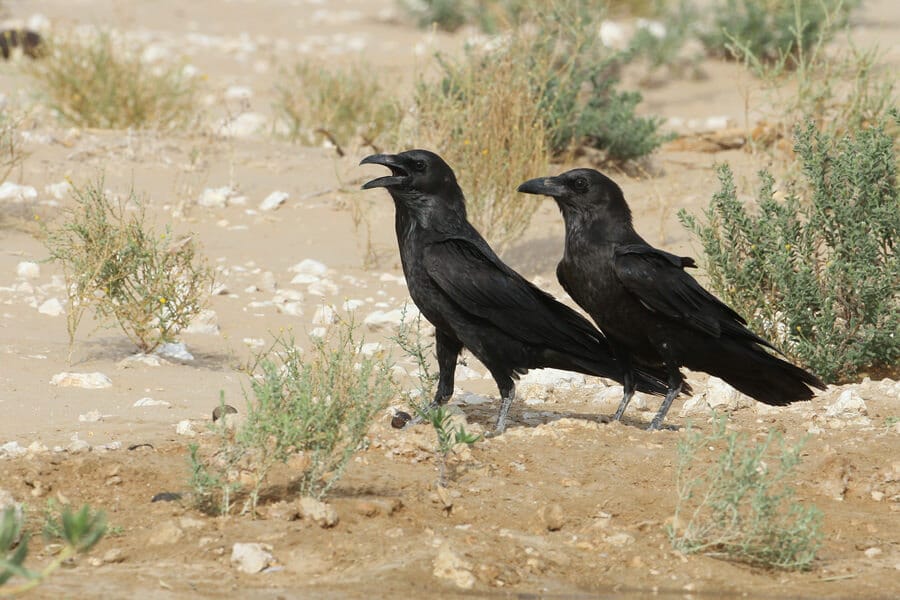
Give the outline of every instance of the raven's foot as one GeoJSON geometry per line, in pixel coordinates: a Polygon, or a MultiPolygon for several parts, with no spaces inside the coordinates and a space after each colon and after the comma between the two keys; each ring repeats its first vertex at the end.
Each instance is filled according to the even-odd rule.
{"type": "Polygon", "coordinates": [[[672,386],[670,381],[670,387],[665,398],[664,399],[658,412],[649,425],[648,430],[653,431],[660,429],[668,411],[675,397],[679,395],[681,391],[683,383],[682,381],[678,381],[676,385],[672,386]]]}

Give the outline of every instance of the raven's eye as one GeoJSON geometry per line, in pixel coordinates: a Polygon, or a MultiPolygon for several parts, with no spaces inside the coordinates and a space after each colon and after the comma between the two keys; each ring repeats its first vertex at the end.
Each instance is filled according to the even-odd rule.
{"type": "Polygon", "coordinates": [[[576,191],[581,192],[587,191],[589,186],[587,179],[583,177],[577,177],[573,182],[572,186],[576,191]]]}
{"type": "Polygon", "coordinates": [[[425,161],[423,160],[416,160],[413,165],[414,170],[418,171],[419,172],[423,172],[425,171],[427,166],[425,161]]]}

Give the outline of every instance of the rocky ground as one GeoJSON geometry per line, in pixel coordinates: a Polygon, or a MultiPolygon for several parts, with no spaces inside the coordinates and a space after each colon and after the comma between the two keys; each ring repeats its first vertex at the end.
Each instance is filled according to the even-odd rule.
{"type": "MultiPolygon", "coordinates": [[[[247,380],[240,366],[283,327],[299,335],[330,326],[328,307],[355,309],[369,341],[387,350],[407,295],[393,236],[391,203],[383,193],[356,191],[376,170],[357,167],[361,154],[337,157],[332,149],[296,146],[267,134],[278,71],[311,54],[344,65],[362,57],[388,76],[407,83],[434,50],[457,51],[468,35],[420,31],[402,20],[392,1],[265,1],[124,3],[100,0],[4,1],[8,23],[58,28],[108,26],[148,45],[150,61],[183,56],[208,82],[201,124],[173,133],[86,130],[63,127],[38,109],[21,135],[28,157],[0,186],[0,487],[39,521],[47,501],[102,507],[114,529],[92,552],[64,568],[34,595],[41,597],[297,597],[444,596],[467,593],[566,596],[675,594],[689,596],[896,597],[900,592],[900,383],[883,379],[830,388],[808,403],[776,410],[747,401],[700,374],[690,375],[697,397],[676,400],[665,431],[645,432],[657,401],[638,397],[622,423],[608,423],[622,390],[609,382],[538,371],[524,379],[507,434],[480,442],[454,459],[449,499],[435,494],[436,468],[431,429],[393,430],[386,411],[371,430],[369,447],[356,458],[324,507],[300,506],[276,486],[267,495],[259,518],[211,518],[181,502],[150,502],[156,493],[188,491],[187,444],[203,437],[220,393],[241,411],[247,380]],[[132,188],[146,200],[153,220],[180,233],[193,232],[217,271],[218,287],[207,312],[167,351],[136,359],[132,345],[116,330],[84,327],[69,357],[62,274],[47,258],[32,217],[53,224],[70,200],[68,180],[83,184],[102,174],[107,188],[120,195],[132,188]],[[790,444],[806,440],[795,484],[798,500],[818,506],[824,515],[825,542],[818,562],[809,573],[779,573],[673,552],[664,529],[675,513],[675,449],[688,424],[709,430],[711,406],[729,413],[729,427],[759,440],[776,428],[790,444]]],[[[638,179],[617,175],[635,212],[637,227],[650,242],[674,252],[697,254],[674,213],[703,207],[717,187],[714,164],[729,161],[741,183],[755,185],[755,172],[773,159],[763,155],[681,142],[656,154],[657,177],[638,179]]],[[[739,65],[706,60],[703,80],[664,79],[645,89],[644,110],[664,116],[682,134],[749,126],[762,91],[739,65]]],[[[524,239],[503,254],[506,260],[540,286],[564,299],[553,272],[561,249],[562,224],[555,208],[545,201],[524,239]]],[[[475,432],[492,425],[497,392],[481,365],[469,356],[460,371],[454,404],[475,432]]],[[[853,26],[856,43],[882,44],[886,68],[900,66],[900,48],[890,43],[900,33],[900,8],[890,0],[869,1],[853,26]]],[[[0,107],[34,105],[34,84],[19,62],[0,63],[0,107]]],[[[31,566],[50,561],[54,546],[34,539],[31,566]]],[[[701,464],[714,465],[716,453],[699,456],[701,464]]]]}

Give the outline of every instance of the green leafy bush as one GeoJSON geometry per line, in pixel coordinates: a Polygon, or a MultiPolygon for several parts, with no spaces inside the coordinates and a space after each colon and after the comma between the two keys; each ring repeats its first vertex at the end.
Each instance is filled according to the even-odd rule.
{"type": "MultiPolygon", "coordinates": [[[[761,172],[762,184],[758,196],[759,214],[753,214],[738,198],[730,169],[725,164],[719,168],[720,188],[705,211],[705,224],[683,211],[678,217],[700,239],[706,256],[706,267],[713,288],[767,338],[776,340],[786,354],[831,382],[848,381],[866,373],[896,372],[900,351],[900,255],[896,254],[900,235],[900,196],[897,185],[897,159],[892,136],[886,132],[887,122],[859,130],[836,141],[810,123],[796,131],[795,148],[806,181],[787,190],[783,200],[777,199],[774,179],[766,172],[761,172]]],[[[900,117],[895,109],[892,113],[895,128],[900,117]]]]}
{"type": "Polygon", "coordinates": [[[151,68],[141,60],[142,48],[127,48],[115,42],[109,33],[99,32],[86,41],[70,37],[54,37],[46,40],[48,51],[41,59],[32,62],[30,68],[47,98],[49,106],[65,120],[77,126],[116,129],[131,127],[169,129],[183,126],[196,115],[197,89],[195,80],[187,75],[179,64],[151,68]]]}
{"type": "Polygon", "coordinates": [[[237,491],[238,471],[243,471],[252,484],[246,508],[255,510],[262,489],[275,465],[291,461],[296,471],[290,490],[302,496],[321,498],[338,482],[353,455],[366,445],[365,437],[374,418],[396,393],[390,362],[381,357],[362,355],[353,322],[342,321],[330,328],[326,338],[311,338],[312,348],[305,352],[296,346],[292,338],[279,336],[268,350],[259,355],[250,368],[252,397],[248,397],[246,421],[230,435],[224,425],[217,439],[218,445],[214,455],[207,456],[197,448],[191,448],[192,484],[199,505],[228,510],[232,503],[223,500],[237,491]]]}
{"type": "Polygon", "coordinates": [[[743,53],[749,53],[764,62],[772,62],[788,57],[796,57],[801,50],[811,48],[822,39],[830,37],[838,27],[845,23],[852,9],[859,5],[859,0],[717,0],[708,10],[713,14],[713,22],[708,31],[699,35],[711,54],[731,58],[738,58],[743,53]]]}
{"type": "Polygon", "coordinates": [[[58,518],[54,518],[52,527],[63,541],[63,547],[55,556],[53,560],[40,571],[33,571],[27,568],[24,563],[28,553],[28,537],[22,534],[23,518],[17,514],[15,508],[7,508],[0,516],[0,586],[4,585],[13,577],[20,577],[24,582],[0,592],[0,596],[10,596],[22,594],[40,585],[45,579],[65,562],[77,554],[87,552],[100,541],[106,532],[106,521],[104,513],[92,510],[85,504],[79,511],[74,512],[68,507],[64,508],[58,518]]]}
{"type": "Polygon", "coordinates": [[[677,465],[677,487],[678,499],[674,520],[668,531],[673,547],[683,553],[701,553],[762,567],[804,571],[810,567],[822,542],[821,513],[814,507],[805,507],[793,501],[793,489],[788,485],[800,458],[800,446],[786,447],[778,432],[771,432],[763,442],[755,444],[739,433],[726,431],[726,419],[715,419],[713,431],[707,434],[689,429],[678,444],[677,465]],[[711,469],[701,455],[712,450],[720,454],[711,469]]]}
{"type": "Polygon", "coordinates": [[[125,202],[110,199],[101,180],[84,188],[74,188],[75,206],[67,210],[61,226],[47,232],[46,245],[52,259],[63,267],[68,296],[67,323],[71,349],[77,329],[86,311],[90,308],[97,319],[116,323],[142,352],[150,352],[163,343],[173,341],[178,332],[189,324],[202,308],[213,282],[212,272],[203,258],[197,255],[197,244],[190,235],[175,240],[169,230],[161,235],[146,225],[144,207],[132,192],[125,202]]]}

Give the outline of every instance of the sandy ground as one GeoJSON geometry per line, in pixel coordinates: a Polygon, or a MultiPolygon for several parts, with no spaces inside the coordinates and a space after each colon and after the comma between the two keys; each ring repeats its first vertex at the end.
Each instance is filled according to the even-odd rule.
{"type": "MultiPolygon", "coordinates": [[[[243,362],[280,327],[309,332],[317,306],[361,299],[360,316],[401,307],[407,298],[393,235],[392,204],[384,193],[356,191],[376,170],[356,166],[365,149],[339,159],[331,149],[301,147],[261,134],[225,136],[213,124],[250,112],[270,119],[278,71],[309,55],[341,64],[363,59],[393,80],[408,83],[435,50],[457,51],[467,36],[420,31],[399,19],[392,0],[350,1],[279,0],[207,2],[5,1],[3,16],[21,22],[38,13],[59,29],[91,24],[121,31],[175,57],[184,56],[208,81],[202,126],[170,134],[70,129],[43,118],[27,131],[27,160],[7,180],[36,188],[38,199],[23,203],[0,199],[0,441],[50,448],[0,462],[0,486],[39,513],[49,497],[105,509],[117,533],[57,575],[34,596],[83,598],[452,596],[457,594],[568,597],[672,595],[774,597],[896,597],[900,592],[900,431],[885,420],[900,413],[900,386],[885,381],[852,386],[867,403],[867,415],[849,420],[825,415],[841,390],[833,389],[805,405],[774,412],[748,405],[733,412],[730,425],[755,436],[776,427],[792,443],[808,437],[796,486],[799,499],[815,503],[825,515],[826,542],[814,570],[798,574],[775,573],[672,552],[663,527],[675,511],[674,450],[683,430],[643,431],[657,405],[638,402],[622,423],[606,423],[617,401],[595,380],[584,390],[560,390],[513,406],[511,431],[499,438],[479,442],[456,463],[452,510],[446,512],[433,493],[436,474],[428,428],[393,431],[386,412],[371,432],[371,446],[356,459],[330,499],[342,520],[330,530],[302,521],[207,517],[184,504],[149,502],[158,491],[186,491],[188,438],[175,433],[175,423],[191,419],[201,431],[222,391],[229,403],[243,408],[243,362]],[[194,360],[170,360],[159,367],[120,365],[134,349],[117,330],[82,328],[69,365],[65,318],[38,312],[46,300],[64,298],[57,267],[43,262],[36,278],[16,275],[20,262],[45,260],[46,251],[28,223],[34,213],[51,223],[69,198],[57,202],[45,188],[69,178],[81,184],[101,175],[114,193],[138,192],[157,224],[195,233],[226,291],[210,300],[219,332],[181,335],[194,360]],[[271,544],[278,569],[244,576],[229,565],[232,544],[251,541],[271,544]],[[105,373],[113,386],[98,390],[52,386],[49,379],[62,371],[105,373]],[[247,198],[247,204],[205,209],[194,202],[204,189],[230,185],[247,198]],[[293,285],[291,267],[308,257],[327,265],[326,285],[293,285]],[[274,213],[255,210],[276,189],[290,196],[274,213]],[[550,532],[540,515],[554,504],[561,508],[562,527],[550,532]],[[457,559],[457,578],[435,576],[435,563],[457,559]],[[353,224],[354,203],[367,212],[370,235],[353,224]],[[283,290],[301,292],[301,304],[285,309],[283,290]],[[250,88],[250,98],[228,99],[232,85],[250,88]],[[133,407],[147,396],[171,406],[133,407]],[[69,452],[75,439],[88,442],[92,451],[69,452]],[[467,572],[474,587],[466,593],[458,585],[467,572]],[[101,560],[113,549],[121,550],[118,563],[101,560]],[[99,411],[100,421],[78,419],[99,411]]],[[[653,158],[661,174],[646,180],[617,175],[647,240],[671,251],[697,255],[688,235],[675,219],[678,208],[699,211],[717,188],[714,164],[729,161],[743,185],[771,159],[737,150],[704,153],[664,149],[653,158]]],[[[755,81],[734,64],[705,61],[703,80],[657,82],[646,89],[643,110],[678,120],[680,130],[703,129],[711,122],[750,126],[763,94],[755,81]]],[[[562,220],[547,200],[523,240],[503,254],[509,264],[560,297],[553,271],[561,250],[562,220]]],[[[854,22],[853,41],[864,47],[881,45],[885,69],[900,67],[900,5],[890,0],[870,0],[854,22]]],[[[9,102],[30,103],[34,88],[18,63],[0,64],[0,90],[9,102]]],[[[475,428],[492,424],[497,404],[458,403],[475,428]]],[[[475,376],[457,382],[463,391],[491,395],[497,391],[471,356],[475,376]]],[[[682,428],[689,420],[677,400],[668,423],[682,428]]],[[[36,539],[31,566],[50,558],[36,539]]],[[[384,341],[389,328],[366,333],[371,341],[384,341]]],[[[705,375],[691,376],[696,389],[705,389],[705,375]]],[[[702,414],[691,419],[702,428],[710,426],[702,414]]]]}

